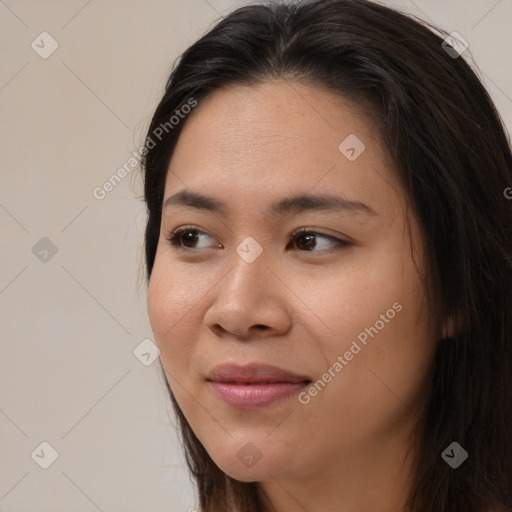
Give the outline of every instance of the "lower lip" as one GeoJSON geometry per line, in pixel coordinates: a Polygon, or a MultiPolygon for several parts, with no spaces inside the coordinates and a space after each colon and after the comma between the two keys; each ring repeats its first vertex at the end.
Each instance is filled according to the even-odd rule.
{"type": "Polygon", "coordinates": [[[304,382],[297,383],[285,382],[265,384],[248,384],[215,382],[209,381],[213,389],[217,396],[229,405],[239,408],[248,409],[256,409],[267,405],[273,402],[286,397],[295,393],[299,390],[308,385],[308,383],[304,382]]]}

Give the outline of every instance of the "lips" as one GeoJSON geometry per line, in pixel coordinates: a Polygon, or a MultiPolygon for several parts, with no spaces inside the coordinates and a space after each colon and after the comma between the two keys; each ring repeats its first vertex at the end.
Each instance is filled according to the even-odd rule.
{"type": "Polygon", "coordinates": [[[282,400],[298,392],[312,381],[305,376],[296,374],[278,367],[265,364],[253,363],[243,366],[227,363],[215,367],[207,376],[208,383],[216,397],[231,407],[239,409],[258,409],[282,400]]]}
{"type": "Polygon", "coordinates": [[[226,363],[214,367],[207,376],[207,380],[212,382],[244,384],[250,385],[261,384],[290,383],[308,383],[312,381],[306,376],[299,375],[272,365],[253,363],[242,366],[230,363],[226,363]]]}

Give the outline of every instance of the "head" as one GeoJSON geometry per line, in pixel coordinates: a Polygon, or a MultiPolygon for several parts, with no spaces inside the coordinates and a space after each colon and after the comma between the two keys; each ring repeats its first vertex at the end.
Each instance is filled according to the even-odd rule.
{"type": "Polygon", "coordinates": [[[170,396],[177,415],[189,467],[196,479],[203,511],[260,510],[261,486],[274,480],[294,482],[335,471],[368,474],[356,455],[368,452],[379,458],[399,457],[409,476],[407,505],[410,510],[481,511],[502,505],[510,507],[511,447],[506,428],[511,417],[511,299],[512,213],[502,191],[512,183],[512,159],[504,128],[488,94],[463,58],[452,58],[442,47],[443,38],[426,25],[388,8],[362,0],[331,0],[243,7],[231,13],[184,53],[171,75],[148,131],[143,165],[148,216],[145,243],[148,285],[148,310],[170,396]],[[240,409],[220,401],[208,378],[213,367],[224,362],[244,364],[254,362],[276,365],[308,381],[297,392],[263,407],[240,409]],[[454,440],[471,455],[455,471],[440,455],[454,440]]]}

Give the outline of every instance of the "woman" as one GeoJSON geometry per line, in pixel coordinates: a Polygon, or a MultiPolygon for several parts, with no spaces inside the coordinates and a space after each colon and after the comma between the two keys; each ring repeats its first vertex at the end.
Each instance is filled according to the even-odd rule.
{"type": "Polygon", "coordinates": [[[489,96],[451,38],[436,35],[429,27],[389,8],[363,0],[324,0],[248,6],[232,12],[185,52],[170,77],[147,134],[143,164],[148,215],[145,243],[148,283],[148,311],[170,395],[177,414],[187,462],[197,484],[200,507],[203,512],[339,511],[483,512],[512,510],[511,423],[512,209],[503,191],[512,185],[512,157],[505,130],[489,96]]]}

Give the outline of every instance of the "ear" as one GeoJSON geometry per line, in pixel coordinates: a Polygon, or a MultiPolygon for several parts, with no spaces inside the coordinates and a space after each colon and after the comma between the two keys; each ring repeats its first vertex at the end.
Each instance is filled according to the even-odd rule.
{"type": "Polygon", "coordinates": [[[459,334],[463,331],[462,325],[457,325],[452,315],[443,323],[441,334],[442,339],[452,338],[459,334]]]}
{"type": "Polygon", "coordinates": [[[441,336],[442,339],[451,338],[454,336],[454,331],[455,333],[453,318],[451,317],[447,320],[446,320],[442,327],[441,336]]]}

